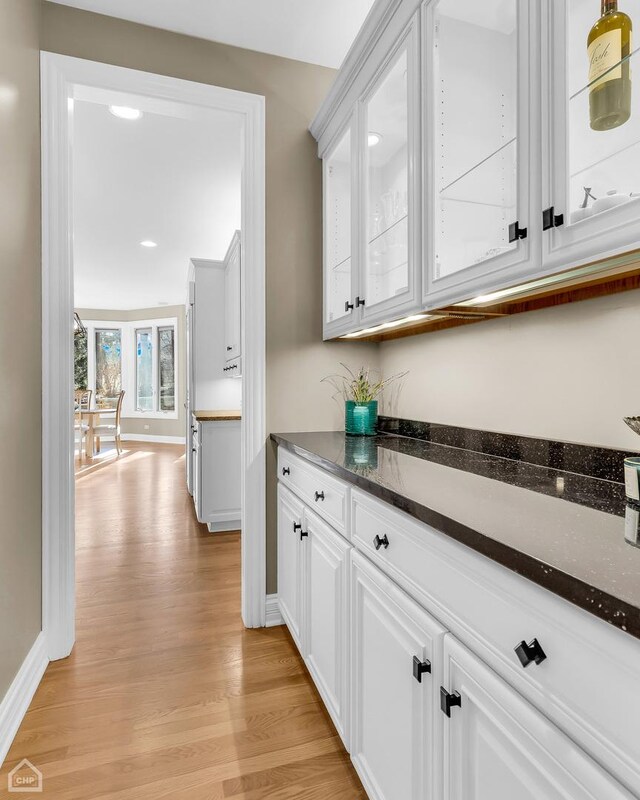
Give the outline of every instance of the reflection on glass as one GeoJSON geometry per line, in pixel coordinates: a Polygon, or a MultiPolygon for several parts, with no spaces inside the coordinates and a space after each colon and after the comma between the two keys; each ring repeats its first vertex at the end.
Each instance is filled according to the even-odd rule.
{"type": "Polygon", "coordinates": [[[438,0],[435,17],[435,80],[436,242],[435,278],[444,277],[514,249],[518,244],[508,242],[509,225],[518,220],[517,194],[518,178],[517,108],[518,94],[518,29],[517,0],[438,0]]]}
{"type": "Polygon", "coordinates": [[[345,304],[353,301],[351,295],[351,130],[347,131],[331,155],[327,159],[325,167],[325,205],[327,286],[326,291],[327,323],[336,320],[348,313],[345,304]]]}
{"type": "Polygon", "coordinates": [[[158,328],[159,365],[160,411],[175,411],[175,354],[174,331],[173,327],[158,328]]]}
{"type": "Polygon", "coordinates": [[[96,407],[101,408],[115,408],[122,385],[121,380],[121,331],[117,329],[96,329],[95,334],[96,381],[96,407]]]}
{"type": "Polygon", "coordinates": [[[136,332],[136,407],[138,411],[153,411],[153,376],[152,333],[151,329],[138,329],[136,332]]]}
{"type": "Polygon", "coordinates": [[[371,306],[407,291],[409,274],[408,258],[408,125],[407,52],[403,51],[370,100],[367,107],[368,202],[366,283],[365,294],[367,305],[371,306]]]}
{"type": "MultiPolygon", "coordinates": [[[[589,84],[590,64],[587,48],[587,38],[592,26],[599,15],[599,4],[589,0],[568,0],[569,19],[567,48],[569,109],[568,122],[569,196],[569,224],[575,224],[630,202],[636,202],[640,195],[640,92],[631,91],[631,117],[623,124],[610,130],[595,130],[591,127],[590,99],[594,86],[589,84]]],[[[617,62],[594,83],[599,85],[608,77],[630,70],[631,74],[638,68],[638,53],[636,49],[623,64],[617,62]]],[[[619,4],[620,10],[632,14],[635,4],[622,0],[619,4]]]]}

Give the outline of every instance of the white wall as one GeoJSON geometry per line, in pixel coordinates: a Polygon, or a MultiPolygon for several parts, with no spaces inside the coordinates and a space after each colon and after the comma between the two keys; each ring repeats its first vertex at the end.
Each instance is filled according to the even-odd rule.
{"type": "Polygon", "coordinates": [[[381,366],[385,375],[402,370],[410,371],[395,402],[382,405],[386,412],[407,418],[474,428],[622,448],[640,449],[640,439],[621,421],[623,416],[640,415],[640,290],[467,326],[383,343],[380,347],[381,366]]]}

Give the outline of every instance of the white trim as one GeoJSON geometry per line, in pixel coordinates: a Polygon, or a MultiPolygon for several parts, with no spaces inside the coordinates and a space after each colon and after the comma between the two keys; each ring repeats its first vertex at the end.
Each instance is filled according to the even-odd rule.
{"type": "Polygon", "coordinates": [[[242,243],[245,278],[242,282],[243,393],[242,450],[243,476],[242,505],[245,510],[245,530],[242,537],[242,616],[246,627],[262,627],[265,623],[266,574],[266,531],[265,308],[265,100],[262,96],[50,53],[41,52],[43,313],[43,624],[50,659],[63,658],[71,652],[75,636],[74,489],[73,466],[73,340],[72,183],[72,130],[73,98],[83,93],[88,87],[150,96],[155,98],[240,114],[243,120],[242,219],[242,243]]]}
{"type": "Polygon", "coordinates": [[[285,624],[281,613],[277,594],[272,594],[266,596],[266,616],[265,627],[273,627],[285,624]]]}
{"type": "Polygon", "coordinates": [[[40,632],[16,675],[0,705],[0,768],[3,763],[36,691],[49,662],[44,633],[40,632]]]}
{"type": "Polygon", "coordinates": [[[123,433],[121,437],[122,441],[134,441],[156,443],[178,444],[182,445],[186,445],[186,438],[182,436],[155,435],[151,434],[123,433]]]}

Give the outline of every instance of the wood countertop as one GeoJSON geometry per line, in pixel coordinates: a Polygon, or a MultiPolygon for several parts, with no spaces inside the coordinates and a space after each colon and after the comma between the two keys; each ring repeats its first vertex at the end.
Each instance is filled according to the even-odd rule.
{"type": "Polygon", "coordinates": [[[193,412],[193,416],[199,421],[236,421],[241,420],[241,410],[198,410],[193,412]]]}

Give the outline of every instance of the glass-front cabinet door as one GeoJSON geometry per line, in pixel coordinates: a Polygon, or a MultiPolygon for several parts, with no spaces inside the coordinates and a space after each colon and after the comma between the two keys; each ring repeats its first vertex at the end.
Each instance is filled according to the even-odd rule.
{"type": "Polygon", "coordinates": [[[355,327],[354,301],[356,290],[354,284],[354,262],[352,250],[353,210],[352,198],[356,177],[354,172],[353,145],[353,127],[351,123],[339,136],[337,142],[324,159],[324,291],[325,339],[355,327]]]}
{"type": "Polygon", "coordinates": [[[418,80],[418,25],[415,19],[362,100],[359,142],[363,155],[364,177],[362,188],[362,218],[363,249],[356,307],[360,308],[363,320],[371,321],[400,314],[413,308],[419,303],[419,291],[416,266],[419,262],[416,217],[418,194],[416,186],[419,170],[416,150],[419,130],[417,86],[418,80]]]}
{"type": "Polygon", "coordinates": [[[640,85],[634,80],[636,71],[640,74],[640,56],[634,47],[633,26],[640,24],[640,5],[634,0],[547,0],[547,27],[543,31],[549,50],[542,62],[549,67],[545,76],[549,99],[550,151],[545,153],[549,180],[544,188],[545,206],[554,210],[547,217],[543,240],[545,263],[554,266],[565,266],[592,261],[614,253],[640,248],[640,85]]]}
{"type": "Polygon", "coordinates": [[[429,166],[425,188],[425,217],[428,222],[425,255],[427,272],[425,304],[432,307],[465,299],[507,283],[529,269],[535,237],[539,232],[531,218],[529,129],[531,118],[529,82],[535,21],[528,0],[434,0],[423,5],[425,20],[425,54],[423,75],[426,97],[424,120],[425,158],[429,166]]]}

